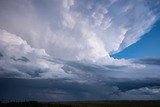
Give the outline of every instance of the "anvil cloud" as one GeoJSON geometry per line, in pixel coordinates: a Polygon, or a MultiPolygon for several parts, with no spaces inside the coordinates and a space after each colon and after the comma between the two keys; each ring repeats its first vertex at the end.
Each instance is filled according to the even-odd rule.
{"type": "Polygon", "coordinates": [[[147,1],[138,1],[140,0],[132,1],[112,1],[108,0],[99,2],[92,0],[87,1],[81,0],[60,0],[62,1],[55,0],[37,1],[39,0],[27,1],[29,0],[21,1],[20,0],[10,1],[2,0],[0,8],[0,22],[1,24],[0,29],[5,30],[10,33],[18,36],[27,42],[31,47],[36,48],[44,49],[48,54],[56,58],[71,60],[88,60],[94,62],[105,62],[109,63],[113,60],[109,54],[118,52],[139,40],[144,33],[148,32],[156,21],[158,16],[151,7],[147,1]]]}

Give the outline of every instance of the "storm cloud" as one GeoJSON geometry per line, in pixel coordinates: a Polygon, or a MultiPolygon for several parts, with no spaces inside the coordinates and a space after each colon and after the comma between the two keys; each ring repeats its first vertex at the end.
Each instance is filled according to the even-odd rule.
{"type": "Polygon", "coordinates": [[[24,0],[0,0],[0,100],[6,101],[11,100],[28,100],[51,101],[95,100],[111,100],[116,99],[120,100],[125,99],[160,99],[160,71],[160,60],[157,58],[133,59],[116,59],[110,56],[112,53],[117,53],[140,40],[143,35],[151,30],[153,26],[159,19],[159,9],[160,1],[154,1],[130,0],[127,1],[121,0],[102,0],[100,1],[92,0],[24,0]]]}
{"type": "MultiPolygon", "coordinates": [[[[43,49],[50,55],[56,58],[71,60],[88,60],[92,62],[115,64],[116,63],[126,63],[122,60],[115,60],[109,56],[111,53],[115,53],[120,51],[134,43],[140,39],[142,35],[149,31],[154,23],[158,20],[159,16],[158,12],[156,12],[156,5],[152,6],[150,2],[137,0],[135,1],[113,1],[107,0],[98,2],[93,0],[87,1],[61,0],[63,1],[53,0],[38,1],[36,0],[27,0],[23,1],[19,0],[11,1],[13,0],[1,0],[0,7],[0,27],[2,33],[2,29],[21,38],[27,42],[32,48],[36,48],[43,49]]],[[[160,4],[157,0],[155,4],[160,4]]]]}

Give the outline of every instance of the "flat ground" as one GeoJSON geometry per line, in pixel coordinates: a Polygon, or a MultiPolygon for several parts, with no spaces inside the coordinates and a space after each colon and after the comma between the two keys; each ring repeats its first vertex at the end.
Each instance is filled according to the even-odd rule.
{"type": "Polygon", "coordinates": [[[2,103],[1,102],[0,107],[160,107],[160,101],[90,101],[74,102],[58,102],[52,103],[53,102],[48,103],[45,103],[32,101],[30,102],[18,102],[2,103]]]}

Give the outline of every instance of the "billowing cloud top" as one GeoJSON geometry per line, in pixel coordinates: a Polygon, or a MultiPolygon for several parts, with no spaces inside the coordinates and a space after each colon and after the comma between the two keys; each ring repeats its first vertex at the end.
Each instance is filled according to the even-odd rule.
{"type": "MultiPolygon", "coordinates": [[[[38,0],[30,1],[27,0],[23,1],[19,0],[11,1],[2,0],[0,6],[0,25],[1,32],[4,30],[13,34],[17,35],[21,39],[17,39],[17,42],[20,42],[23,38],[31,47],[36,48],[44,49],[48,54],[56,58],[71,60],[88,60],[94,62],[112,62],[113,58],[110,58],[109,54],[117,52],[125,48],[139,40],[142,35],[151,29],[152,26],[158,18],[156,11],[155,13],[156,8],[151,5],[146,1],[138,1],[140,0],[132,1],[114,1],[110,0],[100,1],[88,0],[90,1],[78,0],[63,0],[59,1],[55,0],[36,1],[38,0]]],[[[8,43],[10,43],[8,38],[8,43]]]]}
{"type": "MultiPolygon", "coordinates": [[[[11,1],[2,0],[0,4],[0,52],[3,57],[1,61],[2,66],[6,63],[11,63],[10,59],[11,60],[18,61],[22,60],[28,61],[34,65],[51,69],[52,67],[57,70],[58,69],[47,63],[44,59],[42,60],[43,57],[58,58],[65,60],[82,61],[92,63],[105,65],[132,66],[137,66],[129,60],[121,59],[115,59],[109,56],[113,53],[117,52],[138,41],[143,34],[150,30],[152,26],[157,20],[159,15],[155,10],[157,9],[155,5],[153,9],[152,3],[144,1],[138,1],[140,0],[132,1],[109,1],[111,0],[97,2],[93,0],[86,1],[82,0],[78,1],[70,0],[60,0],[32,1],[23,1],[19,0],[11,1]]],[[[137,65],[140,66],[140,63],[137,65]]],[[[61,64],[60,67],[61,70],[61,64]]]]}

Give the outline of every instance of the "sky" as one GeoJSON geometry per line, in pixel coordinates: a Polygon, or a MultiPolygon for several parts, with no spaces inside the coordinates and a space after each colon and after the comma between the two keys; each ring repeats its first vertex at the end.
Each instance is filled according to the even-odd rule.
{"type": "Polygon", "coordinates": [[[144,0],[86,0],[15,0],[0,0],[0,100],[5,101],[24,101],[28,100],[45,101],[69,101],[92,100],[133,100],[137,99],[146,100],[153,100],[160,99],[160,49],[159,45],[160,37],[160,0],[152,0],[148,1],[144,0]]]}
{"type": "Polygon", "coordinates": [[[120,59],[121,58],[140,58],[153,57],[157,58],[155,57],[160,57],[160,49],[159,45],[160,37],[159,38],[160,30],[160,22],[158,21],[149,32],[143,35],[141,39],[134,44],[133,44],[130,46],[126,48],[122,51],[118,53],[111,55],[112,57],[120,59]]]}

